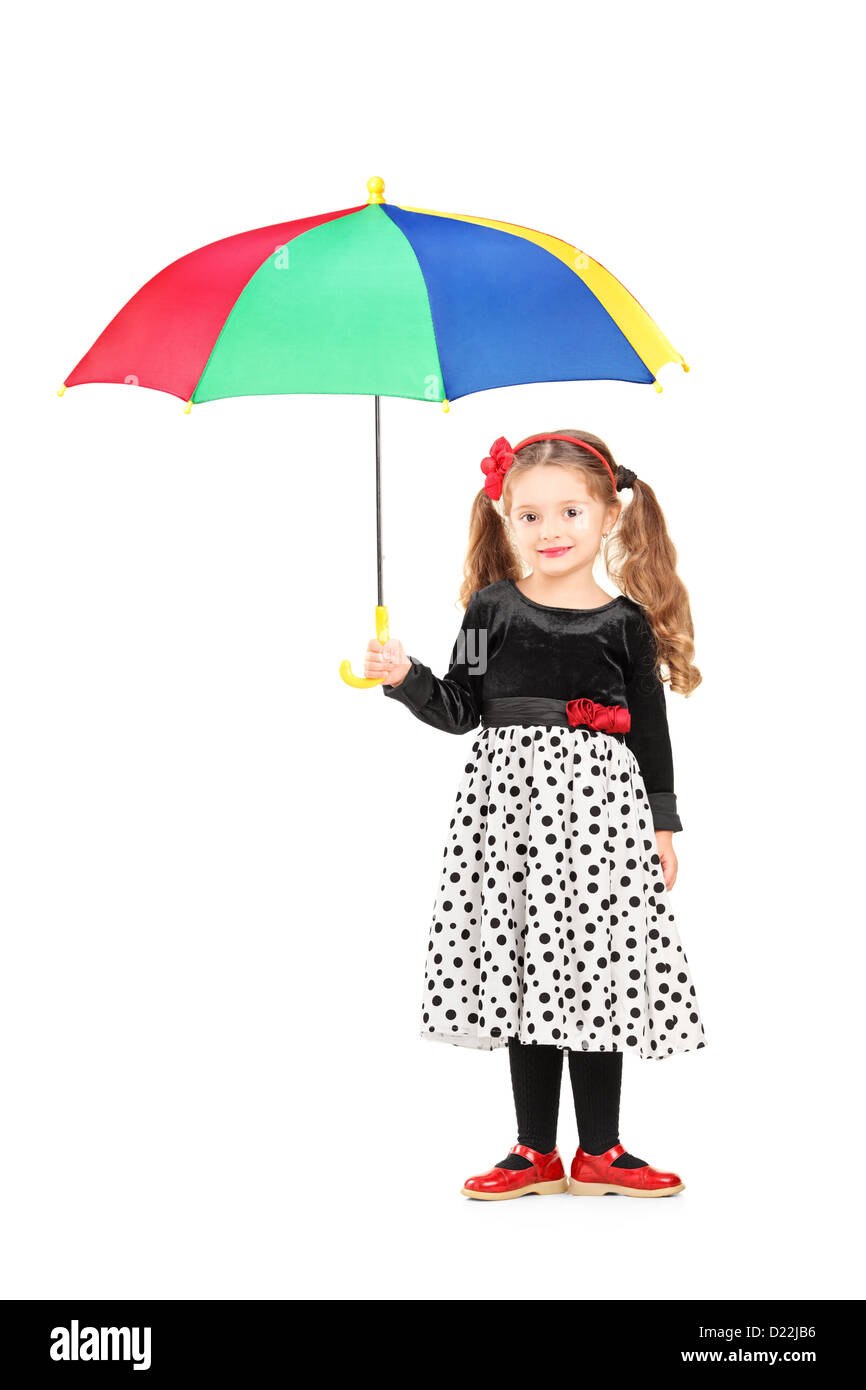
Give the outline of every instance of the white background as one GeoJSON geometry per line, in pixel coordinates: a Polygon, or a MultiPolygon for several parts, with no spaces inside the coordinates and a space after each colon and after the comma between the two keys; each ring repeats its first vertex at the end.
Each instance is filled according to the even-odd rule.
{"type": "MultiPolygon", "coordinates": [[[[862,225],[855,206],[863,140],[854,6],[634,4],[507,7],[442,3],[432,7],[157,4],[19,7],[11,21],[4,121],[7,146],[0,593],[2,676],[2,1066],[2,1297],[529,1299],[862,1296],[863,863],[860,548],[862,541],[862,225]],[[616,382],[507,388],[439,405],[382,400],[386,600],[393,633],[441,675],[462,618],[456,603],[471,502],[491,440],[569,426],[593,430],[658,491],[691,596],[703,683],[692,697],[668,696],[683,831],[672,901],[701,1002],[709,1046],[697,1053],[626,1065],[620,1135],[632,1151],[686,1180],[676,1200],[468,1202],[458,1194],[464,1177],[492,1166],[515,1140],[506,1055],[422,1043],[418,1023],[427,928],[456,784],[469,744],[429,729],[380,693],[349,690],[336,673],[345,656],[360,670],[375,603],[373,400],[307,396],[228,400],[183,411],[173,396],[92,384],[57,397],[54,390],[123,302],[158,269],[193,247],[244,229],[364,202],[374,173],[393,203],[507,219],[558,234],[604,263],[648,309],[692,368],[662,370],[663,391],[616,382]]],[[[566,1077],[559,1140],[568,1163],[577,1142],[566,1077]]]]}

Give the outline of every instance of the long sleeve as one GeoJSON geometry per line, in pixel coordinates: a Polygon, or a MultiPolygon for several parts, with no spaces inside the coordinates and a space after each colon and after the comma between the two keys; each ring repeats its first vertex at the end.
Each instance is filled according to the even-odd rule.
{"type": "Polygon", "coordinates": [[[655,641],[651,625],[645,614],[641,612],[640,621],[629,643],[634,647],[627,685],[627,703],[631,717],[631,727],[624,739],[637,760],[648,796],[655,829],[678,831],[683,828],[678,814],[674,786],[673,759],[667,719],[664,684],[655,669],[655,641]]]}
{"type": "Polygon", "coordinates": [[[465,611],[460,631],[452,649],[447,674],[441,678],[435,676],[430,668],[413,656],[409,655],[412,666],[402,682],[395,687],[383,684],[382,689],[385,696],[405,705],[415,716],[433,727],[455,734],[462,734],[475,728],[480,722],[481,686],[485,664],[485,649],[481,633],[487,634],[476,590],[471,596],[465,611]]]}

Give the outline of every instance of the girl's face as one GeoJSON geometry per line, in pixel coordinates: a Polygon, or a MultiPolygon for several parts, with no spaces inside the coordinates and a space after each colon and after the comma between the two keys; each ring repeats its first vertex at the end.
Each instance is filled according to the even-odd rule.
{"type": "Polygon", "coordinates": [[[587,568],[591,569],[600,546],[602,534],[611,530],[621,509],[621,503],[607,506],[590,496],[582,474],[565,467],[548,464],[533,467],[521,474],[512,487],[509,519],[521,558],[533,571],[552,576],[562,576],[587,568]]]}

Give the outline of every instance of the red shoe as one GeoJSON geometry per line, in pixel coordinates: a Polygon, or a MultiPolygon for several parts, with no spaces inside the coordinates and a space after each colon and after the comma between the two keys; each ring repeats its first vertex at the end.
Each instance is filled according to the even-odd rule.
{"type": "Polygon", "coordinates": [[[568,1183],[557,1146],[548,1154],[542,1154],[529,1147],[516,1143],[509,1152],[522,1155],[530,1161],[531,1167],[514,1170],[495,1167],[486,1173],[467,1179],[462,1189],[463,1195],[482,1200],[504,1200],[519,1197],[531,1193],[543,1195],[567,1192],[568,1183]]]}
{"type": "Polygon", "coordinates": [[[613,1161],[626,1152],[622,1144],[618,1143],[603,1154],[596,1156],[588,1154],[579,1147],[572,1163],[569,1191],[574,1195],[599,1195],[614,1193],[636,1197],[664,1197],[679,1193],[685,1186],[676,1173],[659,1171],[648,1165],[633,1169],[612,1167],[613,1161]]]}

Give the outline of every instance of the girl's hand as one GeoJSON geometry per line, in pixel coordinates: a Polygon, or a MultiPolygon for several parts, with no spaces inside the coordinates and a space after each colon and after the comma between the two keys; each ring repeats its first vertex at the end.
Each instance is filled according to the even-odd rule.
{"type": "Polygon", "coordinates": [[[678,863],[676,854],[673,848],[673,831],[656,830],[655,832],[666,890],[670,891],[674,885],[677,875],[678,863]]]}
{"type": "Polygon", "coordinates": [[[411,664],[399,640],[391,639],[383,645],[375,638],[369,641],[364,661],[364,676],[369,679],[381,679],[385,685],[398,686],[411,669],[411,664]]]}

